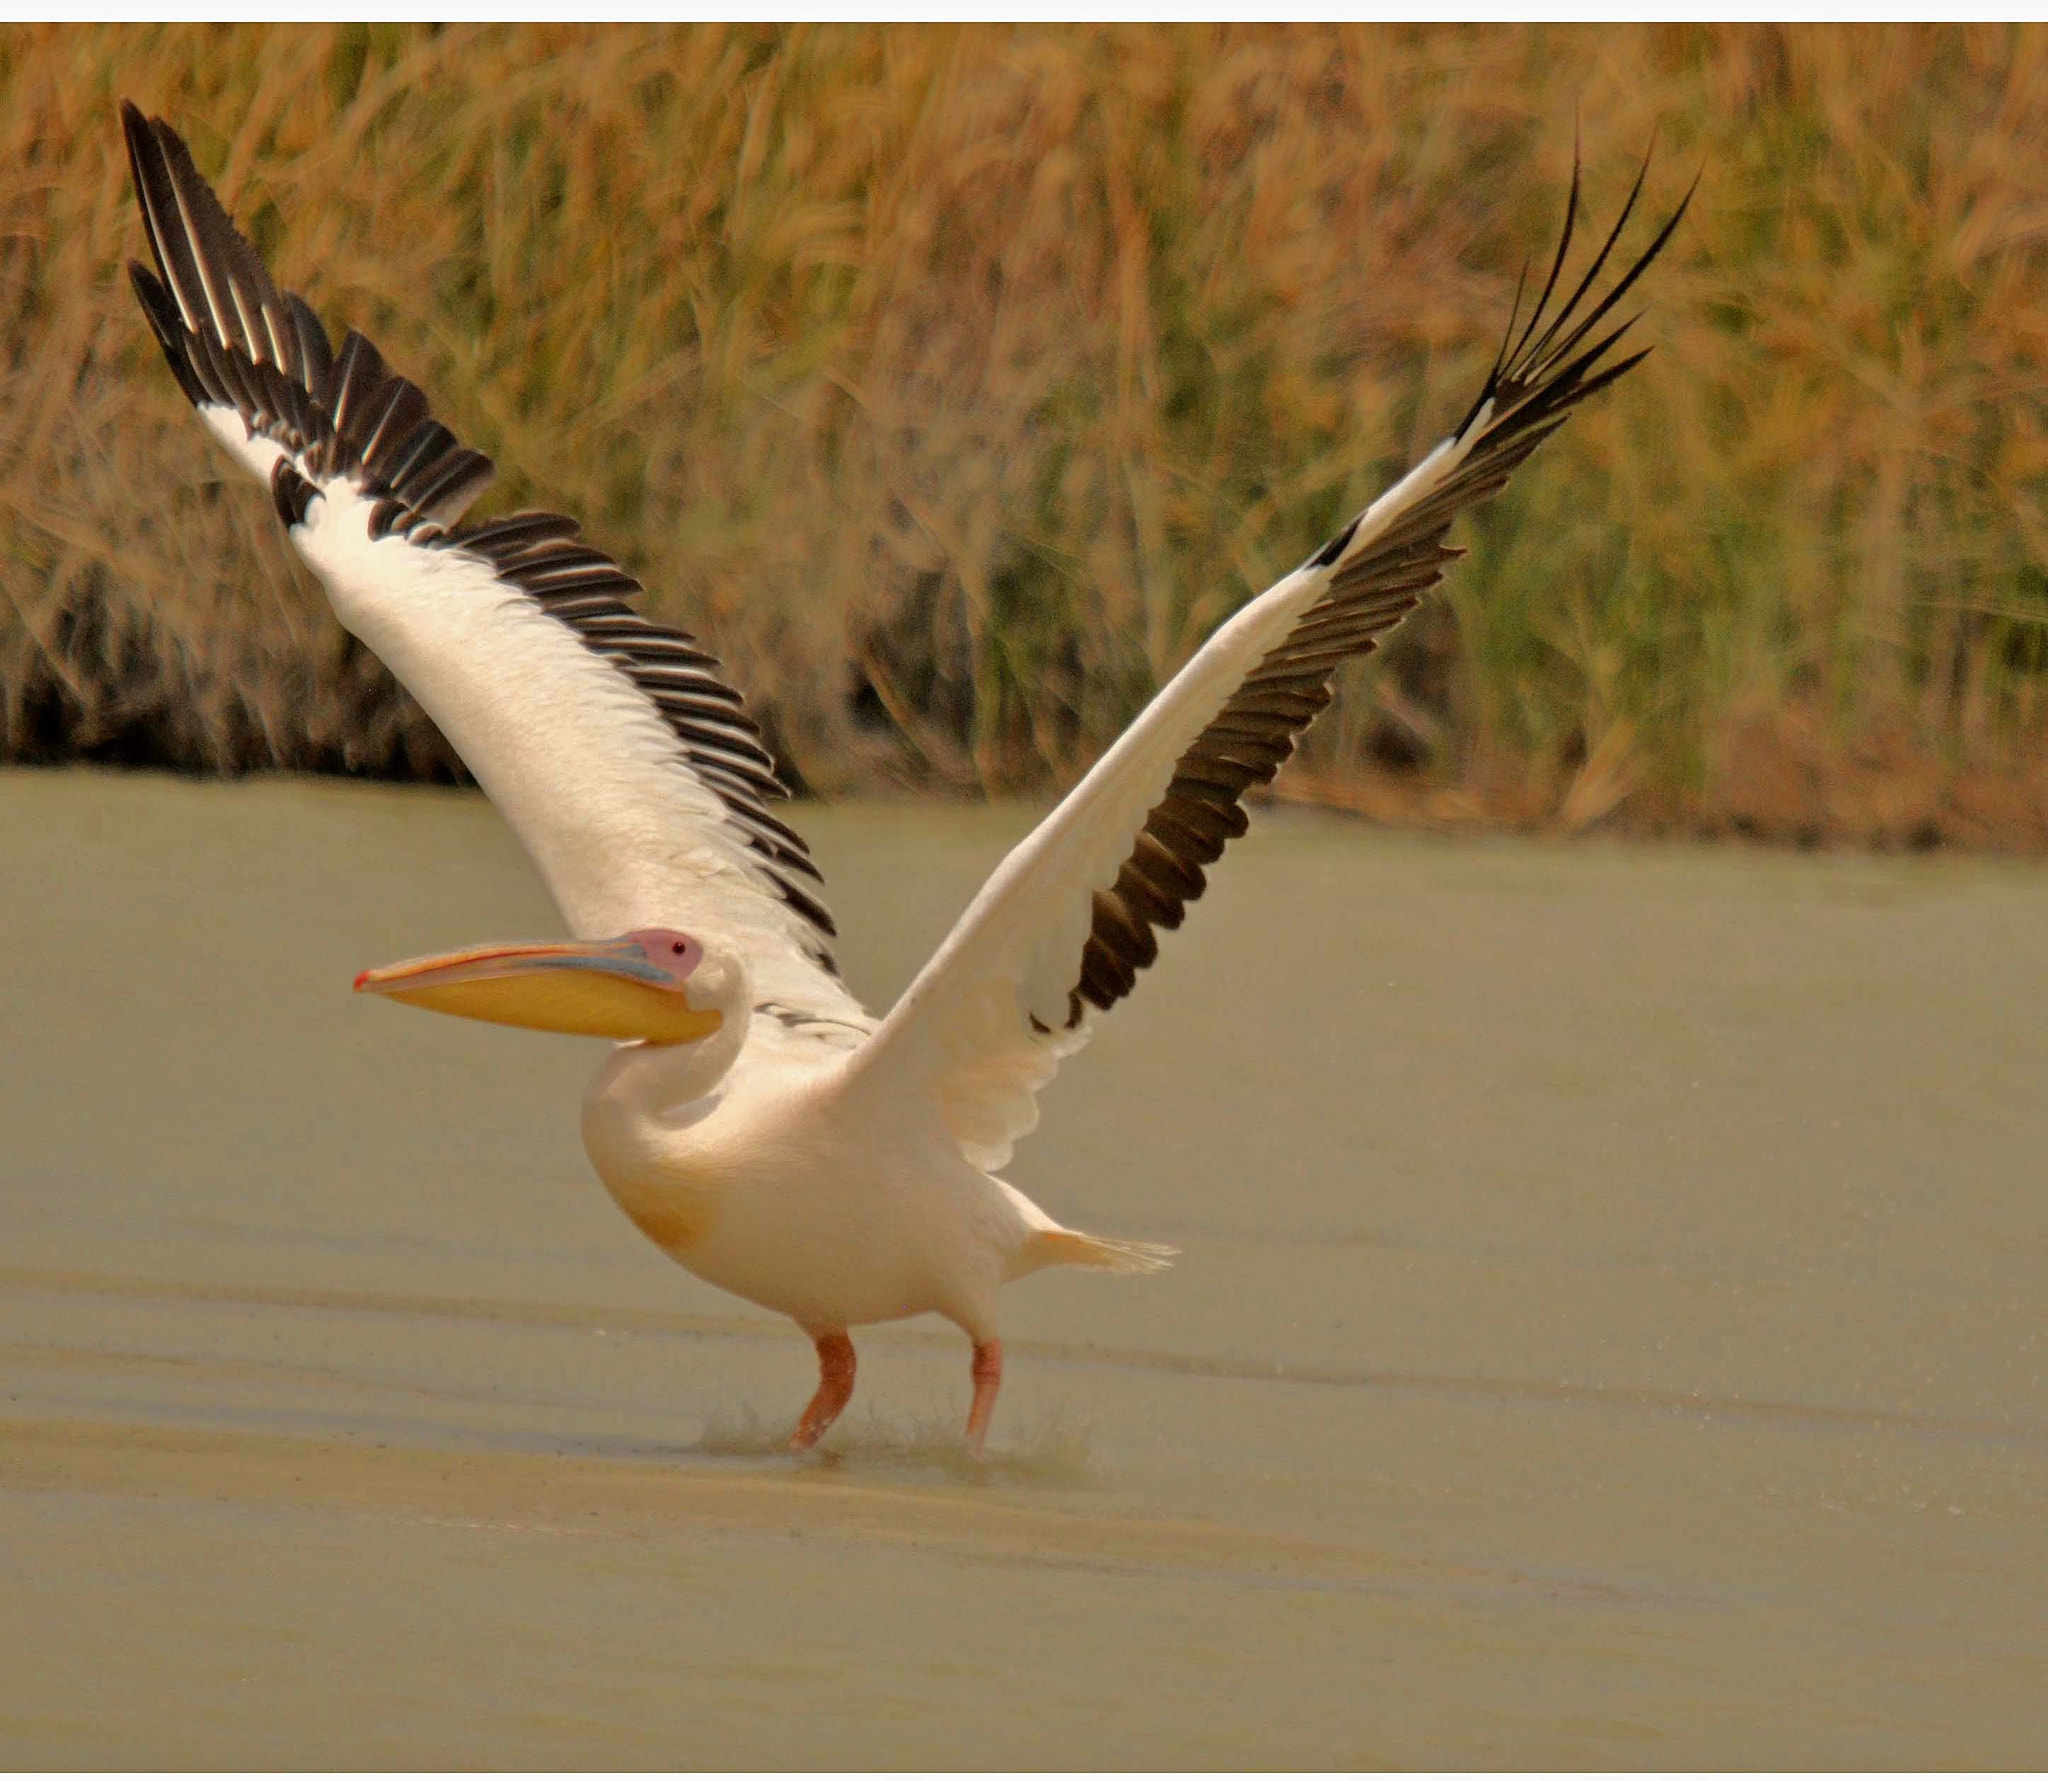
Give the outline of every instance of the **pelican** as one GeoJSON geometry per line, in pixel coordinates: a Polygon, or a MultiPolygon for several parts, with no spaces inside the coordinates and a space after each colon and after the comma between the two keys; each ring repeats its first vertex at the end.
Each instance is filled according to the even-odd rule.
{"type": "Polygon", "coordinates": [[[356,989],[463,1017],[615,1041],[584,1095],[580,1129],[596,1174],[638,1229],[695,1276],[793,1320],[815,1343],[820,1380],[789,1441],[812,1448],[848,1403],[855,1377],[854,1327],[936,1312],[972,1345],[968,1447],[981,1452],[1003,1374],[997,1300],[1005,1283],[1056,1265],[1142,1275],[1166,1266],[1171,1248],[1069,1229],[998,1175],[1037,1120],[1036,1096],[1153,961],[1230,840],[1246,831],[1245,793],[1270,781],[1331,695],[1339,665],[1372,652],[1462,554],[1443,541],[1459,513],[1492,495],[1571,411],[1642,361],[1614,350],[1631,323],[1607,320],[1678,227],[1690,190],[1636,259],[1602,279],[1642,191],[1649,161],[1586,271],[1560,296],[1581,197],[1577,164],[1549,276],[1520,331],[1521,286],[1491,370],[1450,436],[1297,567],[1220,626],[1054,810],[1005,858],[895,1005],[878,1020],[841,980],[820,874],[797,831],[770,807],[787,794],[738,693],[694,637],[636,614],[640,584],[564,515],[537,511],[466,521],[494,466],[431,417],[425,396],[352,329],[337,350],[307,302],[277,287],[168,124],[123,104],[126,141],[154,270],[130,262],[134,291],[177,382],[221,445],[266,484],[290,540],[322,579],[338,618],[417,696],[519,838],[574,939],[470,947],[362,972],[356,989]]]}

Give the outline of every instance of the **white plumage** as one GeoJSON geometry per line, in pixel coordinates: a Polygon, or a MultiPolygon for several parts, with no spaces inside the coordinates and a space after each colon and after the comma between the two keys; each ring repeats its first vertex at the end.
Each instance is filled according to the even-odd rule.
{"type": "Polygon", "coordinates": [[[1059,806],[1007,857],[885,1020],[875,1021],[840,981],[816,870],[800,838],[767,807],[782,791],[738,696],[695,640],[636,616],[637,583],[558,515],[463,523],[492,468],[429,416],[425,399],[352,332],[337,353],[303,300],[277,291],[169,128],[124,106],[126,136],[157,271],[131,265],[137,292],[180,385],[221,442],[262,481],[341,619],[417,696],[522,840],[576,940],[465,951],[366,973],[359,986],[455,1013],[620,1038],[585,1097],[583,1135],[598,1175],[642,1230],[700,1277],[794,1318],[818,1343],[822,1379],[793,1444],[814,1443],[852,1391],[851,1326],[935,1310],[975,1342],[973,1443],[983,1438],[1000,1374],[996,1297],[1004,1281],[1061,1262],[1129,1272],[1163,1267],[1169,1250],[1069,1231],[995,1174],[1037,1120],[1036,1094],[1152,959],[1244,819],[1242,794],[1268,781],[1330,696],[1332,676],[1410,612],[1457,553],[1442,542],[1455,515],[1493,492],[1575,405],[1638,362],[1609,356],[1625,326],[1594,332],[1676,228],[1684,203],[1603,295],[1592,295],[1643,183],[1574,290],[1552,309],[1579,208],[1576,174],[1556,260],[1526,324],[1509,329],[1479,398],[1453,434],[1325,547],[1220,627],[1059,806]]]}

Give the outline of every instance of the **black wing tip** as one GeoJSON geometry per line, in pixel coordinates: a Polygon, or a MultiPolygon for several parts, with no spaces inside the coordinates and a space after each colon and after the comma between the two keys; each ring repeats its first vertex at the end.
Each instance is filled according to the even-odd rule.
{"type": "Polygon", "coordinates": [[[171,126],[123,98],[120,114],[141,214],[157,273],[130,268],[137,295],[184,392],[198,407],[226,398],[251,430],[278,439],[316,481],[331,473],[362,470],[367,495],[395,498],[403,512],[392,528],[451,527],[493,477],[489,458],[466,449],[435,421],[417,388],[390,370],[372,344],[351,329],[337,359],[316,315],[297,293],[281,293],[171,126]]]}
{"type": "Polygon", "coordinates": [[[142,155],[158,153],[155,130],[170,128],[161,119],[151,119],[132,101],[125,97],[118,102],[124,138],[131,161],[138,160],[142,155]]]}
{"type": "MultiPolygon", "coordinates": [[[[1614,330],[1592,352],[1574,360],[1571,354],[1661,255],[1685,216],[1706,172],[1704,162],[1649,244],[1584,315],[1579,312],[1617,246],[1643,192],[1656,153],[1655,131],[1617,218],[1570,295],[1546,319],[1546,311],[1562,274],[1580,209],[1582,163],[1576,128],[1573,173],[1559,243],[1543,292],[1517,337],[1521,291],[1528,275],[1525,266],[1502,346],[1479,392],[1452,434],[1463,439],[1491,403],[1495,407],[1490,429],[1515,416],[1523,426],[1538,418],[1525,410],[1563,411],[1616,380],[1605,371],[1589,377],[1600,357],[1625,330],[1614,330]]],[[[1615,371],[1641,362],[1640,352],[1615,371]]]]}
{"type": "Polygon", "coordinates": [[[159,278],[140,262],[132,259],[126,262],[130,282],[153,335],[182,393],[195,409],[209,405],[211,399],[193,365],[191,355],[184,342],[182,324],[172,297],[159,278]]]}
{"type": "Polygon", "coordinates": [[[118,102],[124,138],[132,158],[166,159],[172,145],[181,149],[185,147],[182,137],[166,119],[146,113],[130,99],[124,97],[118,102]]]}

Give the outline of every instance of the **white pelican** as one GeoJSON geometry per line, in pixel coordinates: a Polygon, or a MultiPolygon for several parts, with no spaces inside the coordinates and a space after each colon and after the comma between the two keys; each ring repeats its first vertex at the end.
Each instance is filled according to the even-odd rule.
{"type": "Polygon", "coordinates": [[[811,1448],[846,1405],[855,1379],[851,1327],[936,1311],[972,1341],[971,1447],[982,1447],[1002,1373],[996,1301],[1002,1284],[1055,1264],[1140,1274],[1165,1266],[1170,1249],[1069,1230],[996,1174],[1037,1120],[1035,1096],[1154,958],[1229,840],[1246,830],[1243,793],[1268,782],[1328,700],[1338,665],[1371,651],[1461,554],[1442,542],[1458,514],[1492,494],[1573,408],[1641,360],[1610,356],[1628,322],[1595,332],[1674,232],[1691,192],[1627,269],[1595,289],[1643,187],[1643,173],[1589,269],[1553,311],[1580,201],[1576,167],[1560,241],[1540,298],[1517,336],[1520,291],[1493,368],[1458,427],[1401,481],[1215,632],[1076,787],[1001,864],[886,1018],[876,1020],[841,982],[819,875],[801,838],[768,807],[785,793],[736,692],[693,638],[634,614],[638,583],[563,516],[538,512],[464,523],[493,466],[430,417],[426,398],[352,330],[337,351],[306,302],[277,288],[167,125],[123,105],[127,145],[156,273],[131,261],[133,285],[179,385],[222,445],[266,483],[291,540],[324,581],[339,619],[417,695],[525,846],[576,940],[478,947],[363,972],[356,988],[472,1018],[617,1040],[585,1094],[581,1131],[597,1175],[643,1233],[700,1278],[791,1318],[815,1341],[821,1380],[790,1441],[811,1448]]]}

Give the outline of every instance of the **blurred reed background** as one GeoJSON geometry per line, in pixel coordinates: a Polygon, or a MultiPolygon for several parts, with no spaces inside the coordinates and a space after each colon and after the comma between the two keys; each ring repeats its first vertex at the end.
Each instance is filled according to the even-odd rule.
{"type": "Polygon", "coordinates": [[[654,609],[720,649],[804,784],[818,790],[1041,791],[1073,778],[1218,620],[1318,544],[1453,422],[1490,362],[1522,260],[1553,243],[1581,119],[1594,219],[1611,217],[1654,134],[1648,208],[1663,211],[1705,167],[1694,212],[1647,286],[1649,363],[1569,427],[1474,524],[1444,598],[1354,680],[1279,789],[1423,821],[2048,846],[2048,32],[2032,29],[430,29],[5,28],[0,53],[0,754],[445,776],[439,738],[334,624],[258,490],[207,443],[159,361],[119,269],[143,249],[114,114],[123,94],[173,120],[263,251],[338,332],[358,324],[502,470],[486,513],[529,502],[573,511],[649,585],[654,609]]]}

